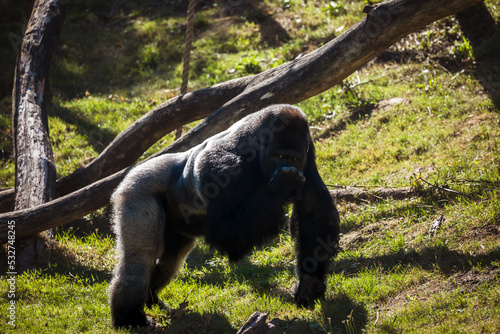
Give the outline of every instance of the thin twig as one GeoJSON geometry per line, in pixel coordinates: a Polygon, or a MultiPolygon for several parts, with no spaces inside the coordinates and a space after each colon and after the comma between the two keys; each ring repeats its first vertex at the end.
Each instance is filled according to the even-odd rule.
{"type": "Polygon", "coordinates": [[[461,192],[456,191],[451,189],[446,188],[436,185],[434,185],[424,179],[420,177],[419,180],[420,180],[428,185],[432,187],[440,190],[457,194],[464,196],[468,196],[467,195],[461,192]]]}
{"type": "Polygon", "coordinates": [[[371,185],[336,185],[326,184],[327,187],[338,188],[342,189],[355,188],[382,188],[397,189],[398,187],[393,186],[389,186],[371,185]]]}
{"type": "Polygon", "coordinates": [[[479,183],[496,184],[500,184],[500,180],[495,181],[479,180],[450,180],[446,182],[457,183],[479,183]]]}
{"type": "Polygon", "coordinates": [[[379,313],[377,310],[376,319],[373,325],[374,326],[378,323],[379,317],[379,313]]]}

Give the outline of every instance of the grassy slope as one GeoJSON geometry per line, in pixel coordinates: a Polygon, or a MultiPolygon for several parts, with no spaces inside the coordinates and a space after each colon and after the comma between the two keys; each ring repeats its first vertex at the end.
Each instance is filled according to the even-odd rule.
{"type": "MultiPolygon", "coordinates": [[[[297,309],[290,294],[295,282],[293,247],[287,231],[276,240],[233,267],[202,243],[189,258],[180,277],[160,294],[177,312],[168,316],[159,308],[147,311],[171,333],[235,332],[254,311],[264,311],[279,319],[279,331],[290,333],[356,332],[500,333],[500,238],[499,165],[500,131],[499,108],[483,85],[498,87],[500,72],[497,58],[473,59],[478,53],[463,39],[454,19],[445,19],[402,40],[385,54],[352,75],[343,84],[300,104],[309,116],[315,134],[328,133],[316,141],[320,172],[327,184],[334,186],[414,186],[430,188],[423,180],[466,194],[458,196],[444,191],[430,191],[419,199],[359,204],[339,203],[343,248],[328,279],[327,297],[310,309],[297,309]],[[346,112],[355,110],[361,115],[339,130],[333,126],[346,112]],[[431,223],[442,214],[445,220],[434,237],[427,236],[431,223]],[[385,105],[382,101],[396,97],[403,98],[396,104],[385,105]],[[182,311],[182,302],[187,302],[187,312],[182,311]]],[[[179,93],[185,8],[176,1],[144,2],[140,5],[108,1],[75,2],[67,19],[52,71],[53,103],[49,121],[59,176],[64,176],[96,156],[121,130],[161,101],[179,93]]],[[[359,20],[364,1],[328,3],[320,1],[270,0],[261,2],[244,0],[238,7],[227,1],[201,1],[198,8],[190,87],[194,89],[273,67],[320,46],[359,20]]],[[[58,231],[58,237],[39,261],[39,270],[17,277],[17,330],[21,332],[111,332],[106,290],[113,264],[113,239],[109,232],[108,212],[104,209],[58,231]]],[[[0,133],[3,153],[0,186],[13,186],[13,165],[10,159],[10,102],[8,85],[2,84],[0,109],[0,133]]],[[[8,69],[13,66],[12,45],[0,45],[8,69]]],[[[4,278],[0,283],[0,303],[6,306],[8,285],[4,278]]],[[[8,330],[6,307],[0,308],[0,328],[8,330]]],[[[500,1],[486,1],[498,21],[500,1]]],[[[19,24],[1,23],[4,32],[18,32],[19,24]]],[[[168,135],[145,155],[172,141],[168,135]]],[[[13,7],[17,16],[23,11],[13,7]]]]}

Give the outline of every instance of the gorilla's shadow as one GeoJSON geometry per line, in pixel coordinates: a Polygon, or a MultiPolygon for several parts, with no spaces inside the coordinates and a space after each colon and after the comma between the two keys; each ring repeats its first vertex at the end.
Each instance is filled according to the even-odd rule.
{"type": "MultiPolygon", "coordinates": [[[[284,302],[295,305],[292,289],[276,287],[276,283],[273,281],[277,272],[286,271],[294,274],[295,265],[273,265],[253,264],[247,257],[233,265],[230,273],[221,274],[222,268],[215,268],[207,264],[216,254],[215,250],[204,251],[197,247],[186,261],[188,268],[198,268],[207,267],[211,268],[210,272],[197,279],[199,285],[216,285],[222,289],[230,282],[248,283],[257,294],[265,294],[271,297],[280,299],[284,302]]],[[[277,331],[289,333],[303,333],[314,329],[319,331],[342,332],[346,331],[346,326],[343,322],[351,317],[351,328],[356,333],[360,333],[366,326],[368,319],[368,311],[364,305],[344,294],[339,294],[321,300],[321,308],[325,325],[329,324],[324,328],[316,322],[297,318],[289,319],[278,319],[277,331]]],[[[181,279],[192,280],[186,277],[181,279]]],[[[258,310],[264,312],[267,310],[258,310]]]]}
{"type": "MultiPolygon", "coordinates": [[[[205,251],[197,247],[188,258],[186,264],[190,269],[206,267],[212,269],[196,280],[201,285],[216,285],[222,289],[230,282],[248,283],[257,294],[265,294],[271,297],[280,299],[284,302],[294,305],[293,289],[277,287],[275,281],[276,273],[284,271],[291,273],[295,273],[295,265],[291,263],[278,265],[254,264],[247,257],[231,266],[230,272],[222,274],[223,269],[209,264],[212,259],[217,258],[217,254],[214,250],[205,251]]],[[[312,328],[334,332],[343,332],[346,328],[343,322],[352,317],[351,327],[357,333],[366,327],[368,319],[368,311],[364,305],[344,294],[340,294],[321,300],[321,307],[325,324],[329,322],[328,329],[317,323],[302,319],[279,319],[277,329],[289,333],[304,333],[312,328]]],[[[264,247],[278,243],[270,242],[262,247],[264,247]]],[[[189,277],[181,278],[191,282],[189,277]]]]}
{"type": "MultiPolygon", "coordinates": [[[[276,273],[283,271],[294,272],[294,265],[283,265],[285,264],[275,265],[255,264],[250,261],[248,256],[237,262],[230,265],[230,271],[223,274],[220,272],[226,270],[227,263],[225,258],[221,261],[225,263],[220,263],[221,255],[211,248],[207,251],[203,250],[198,245],[190,254],[186,260],[186,266],[190,269],[198,270],[207,269],[203,275],[198,278],[198,282],[203,285],[216,285],[224,288],[228,282],[250,283],[255,291],[264,292],[269,292],[269,289],[272,285],[272,280],[276,273]]],[[[265,245],[269,246],[278,243],[270,242],[265,245]]],[[[290,295],[290,300],[294,299],[290,295]]]]}
{"type": "Polygon", "coordinates": [[[178,334],[189,334],[194,333],[198,334],[221,333],[234,333],[235,330],[225,316],[217,313],[205,313],[201,314],[197,312],[191,312],[189,311],[174,319],[170,319],[169,324],[165,327],[158,327],[154,328],[150,327],[140,328],[131,328],[127,330],[127,333],[155,333],[178,334]]]}
{"type": "MultiPolygon", "coordinates": [[[[224,287],[228,280],[233,281],[250,283],[255,290],[262,292],[269,292],[269,288],[275,284],[272,282],[278,272],[286,272],[295,274],[295,252],[292,261],[282,261],[278,264],[269,264],[255,263],[250,260],[252,253],[235,263],[228,263],[227,257],[223,255],[211,247],[206,250],[198,245],[189,255],[186,260],[185,265],[191,270],[206,268],[208,269],[204,275],[198,279],[201,284],[216,284],[224,287]],[[226,269],[228,264],[230,268],[229,274],[226,269]],[[226,272],[221,275],[221,271],[226,272]]],[[[280,244],[280,238],[289,233],[285,227],[279,235],[267,241],[262,245],[255,248],[258,251],[262,251],[280,244]]],[[[205,242],[202,237],[199,242],[205,242]]]]}
{"type": "Polygon", "coordinates": [[[361,333],[366,326],[368,321],[368,311],[363,304],[343,294],[339,294],[332,299],[328,298],[322,302],[321,306],[324,317],[330,323],[329,328],[327,328],[327,332],[341,332],[346,331],[349,333],[361,333]]]}
{"type": "Polygon", "coordinates": [[[376,267],[383,267],[384,270],[389,271],[405,266],[416,266],[428,271],[435,271],[437,267],[444,275],[451,275],[459,271],[468,271],[479,265],[484,266],[500,260],[500,249],[498,248],[484,254],[472,255],[448,249],[445,245],[441,246],[434,246],[426,247],[420,250],[400,251],[389,254],[367,258],[360,258],[344,260],[335,262],[335,266],[334,273],[342,273],[355,274],[362,271],[367,268],[376,267]]]}

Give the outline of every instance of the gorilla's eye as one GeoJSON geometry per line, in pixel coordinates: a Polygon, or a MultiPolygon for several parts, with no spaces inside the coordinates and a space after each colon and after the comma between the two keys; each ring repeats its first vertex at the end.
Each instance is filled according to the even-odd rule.
{"type": "Polygon", "coordinates": [[[281,154],[279,154],[278,153],[277,158],[281,160],[295,161],[299,161],[300,159],[296,157],[292,156],[285,155],[281,154]]]}

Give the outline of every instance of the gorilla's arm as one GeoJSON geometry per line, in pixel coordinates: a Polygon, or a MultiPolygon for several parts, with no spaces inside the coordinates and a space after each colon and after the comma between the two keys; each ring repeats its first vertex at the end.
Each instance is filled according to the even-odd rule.
{"type": "Polygon", "coordinates": [[[339,216],[333,200],[329,192],[318,173],[315,162],[314,146],[310,145],[307,165],[304,172],[306,180],[301,190],[300,200],[294,202],[291,223],[291,230],[296,246],[298,259],[297,264],[297,270],[299,278],[299,283],[295,295],[297,304],[306,305],[322,295],[326,287],[324,282],[330,261],[339,250],[339,216]]]}

